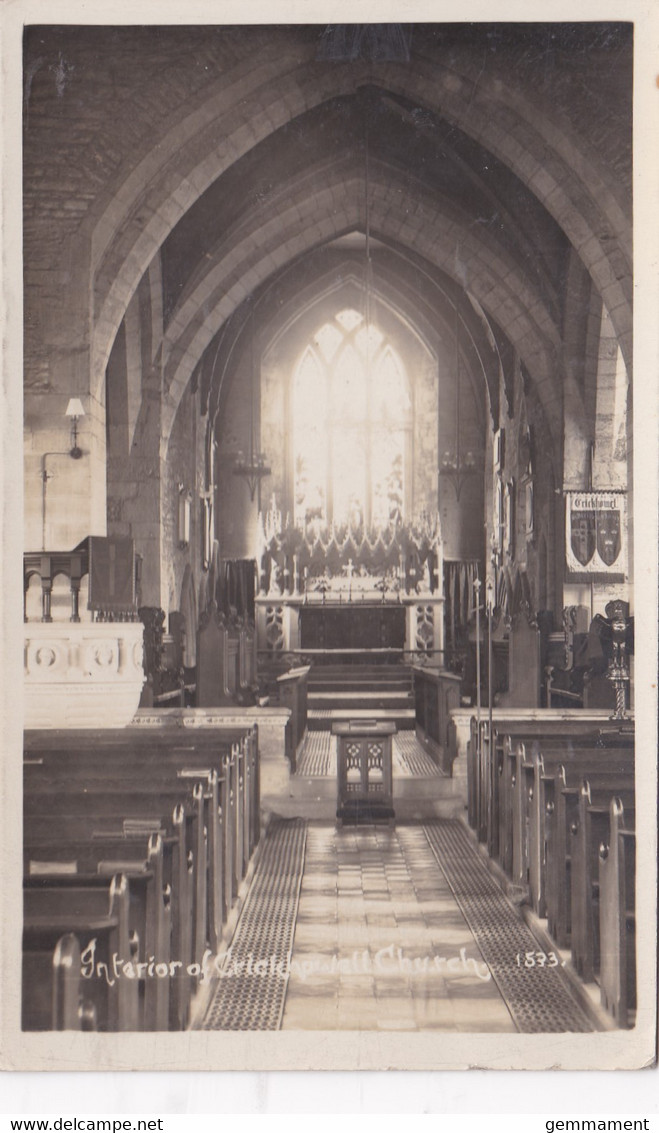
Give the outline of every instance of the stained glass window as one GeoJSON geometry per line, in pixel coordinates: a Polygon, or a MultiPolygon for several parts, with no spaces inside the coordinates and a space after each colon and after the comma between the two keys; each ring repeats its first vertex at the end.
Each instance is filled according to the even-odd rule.
{"type": "Polygon", "coordinates": [[[349,307],[319,328],[299,360],[292,382],[294,511],[296,523],[326,522],[382,525],[404,519],[406,463],[411,425],[411,401],[407,377],[400,357],[377,326],[366,327],[363,316],[349,307]]]}

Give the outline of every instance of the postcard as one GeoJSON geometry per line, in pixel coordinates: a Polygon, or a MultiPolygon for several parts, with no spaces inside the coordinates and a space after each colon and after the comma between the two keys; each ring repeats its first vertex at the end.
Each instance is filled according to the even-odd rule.
{"type": "Polygon", "coordinates": [[[322,5],[243,10],[234,5],[94,5],[23,0],[3,9],[4,141],[3,718],[3,1068],[18,1070],[286,1070],[639,1069],[653,1064],[656,1042],[656,574],[657,561],[656,84],[657,17],[637,5],[483,9],[322,5]]]}

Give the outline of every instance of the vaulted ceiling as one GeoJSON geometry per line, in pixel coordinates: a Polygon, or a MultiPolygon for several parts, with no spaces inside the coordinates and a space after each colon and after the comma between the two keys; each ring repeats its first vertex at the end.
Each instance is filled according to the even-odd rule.
{"type": "Polygon", "coordinates": [[[568,283],[578,265],[583,318],[591,286],[602,298],[630,361],[631,299],[630,113],[631,25],[610,24],[420,25],[267,28],[31,29],[26,41],[26,72],[30,80],[26,169],[66,167],[68,206],[55,217],[39,209],[39,178],[31,179],[26,197],[26,241],[41,238],[53,258],[67,233],[92,249],[92,372],[101,382],[113,339],[138,281],[160,252],[165,332],[160,355],[166,393],[165,427],[171,427],[181,396],[196,373],[211,405],[219,405],[223,356],[257,296],[265,320],[284,302],[308,301],[332,273],[363,271],[363,241],[367,225],[372,239],[373,285],[410,320],[449,336],[459,302],[474,374],[483,373],[482,402],[496,398],[501,349],[516,349],[530,379],[530,389],[554,436],[560,432],[565,319],[575,316],[568,283]],[[47,102],[58,52],[64,75],[59,103],[47,102]],[[78,137],[68,132],[67,99],[76,103],[78,137]]]}

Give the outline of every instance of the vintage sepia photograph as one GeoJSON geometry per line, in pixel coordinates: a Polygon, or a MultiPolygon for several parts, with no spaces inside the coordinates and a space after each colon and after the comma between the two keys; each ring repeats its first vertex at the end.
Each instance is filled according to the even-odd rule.
{"type": "MultiPolygon", "coordinates": [[[[656,620],[656,594],[642,607],[635,589],[643,481],[634,471],[633,318],[634,19],[392,23],[258,22],[146,23],[63,21],[54,17],[22,26],[20,262],[23,438],[22,541],[22,721],[11,815],[20,825],[13,862],[18,902],[4,944],[18,949],[13,1066],[46,1070],[55,1032],[67,1031],[65,1069],[229,1068],[639,1068],[654,1059],[656,986],[654,838],[656,727],[638,732],[638,704],[657,674],[638,662],[636,623],[656,620]]],[[[645,384],[656,422],[656,373],[645,384]]]]}

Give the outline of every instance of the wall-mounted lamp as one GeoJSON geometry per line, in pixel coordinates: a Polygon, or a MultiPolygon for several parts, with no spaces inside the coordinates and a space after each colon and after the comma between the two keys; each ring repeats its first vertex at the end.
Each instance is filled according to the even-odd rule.
{"type": "Polygon", "coordinates": [[[80,459],[83,454],[81,449],[78,445],[78,434],[77,427],[79,418],[85,416],[85,411],[79,398],[71,398],[68,403],[65,415],[71,419],[71,447],[69,455],[74,459],[80,459]]]}

